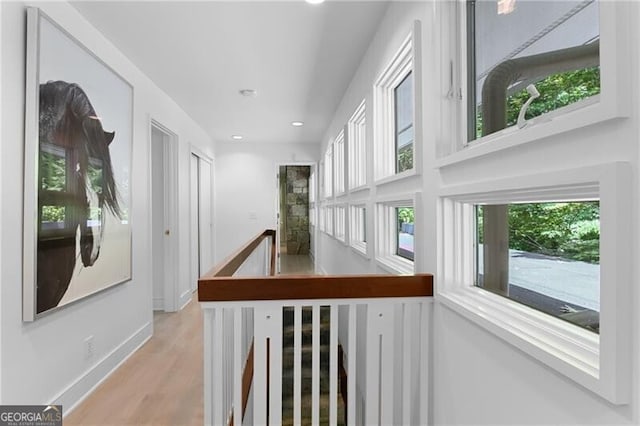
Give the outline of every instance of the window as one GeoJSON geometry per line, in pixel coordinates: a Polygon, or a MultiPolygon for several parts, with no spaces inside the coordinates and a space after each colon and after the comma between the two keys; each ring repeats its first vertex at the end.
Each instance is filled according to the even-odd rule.
{"type": "Polygon", "coordinates": [[[414,137],[413,116],[413,76],[411,71],[398,86],[394,90],[395,130],[395,142],[396,174],[413,168],[413,141],[414,137]]]}
{"type": "Polygon", "coordinates": [[[361,187],[367,184],[366,151],[366,114],[365,101],[363,100],[354,113],[348,122],[348,151],[349,173],[349,188],[353,189],[361,187]]]}
{"type": "Polygon", "coordinates": [[[346,210],[345,206],[335,206],[335,236],[339,241],[346,242],[345,224],[346,218],[346,210]]]}
{"type": "Polygon", "coordinates": [[[315,203],[316,199],[316,175],[315,166],[310,169],[311,170],[309,178],[309,203],[315,203]]]}
{"type": "Polygon", "coordinates": [[[329,198],[333,196],[333,145],[329,144],[325,153],[324,160],[324,197],[329,198]]]}
{"type": "Polygon", "coordinates": [[[405,40],[398,51],[376,81],[374,85],[373,97],[374,113],[374,175],[376,180],[401,178],[418,172],[418,160],[420,156],[417,151],[419,146],[417,138],[420,134],[417,127],[419,123],[415,121],[415,117],[420,115],[420,101],[419,78],[420,60],[418,56],[419,50],[416,44],[419,40],[420,24],[416,21],[413,31],[405,40]]]}
{"type": "Polygon", "coordinates": [[[332,206],[327,206],[325,210],[325,217],[326,233],[332,236],[334,235],[334,207],[332,206]]]}
{"type": "Polygon", "coordinates": [[[600,288],[600,222],[599,201],[526,203],[476,206],[476,274],[475,285],[599,334],[600,288]]]}
{"type": "Polygon", "coordinates": [[[340,195],[345,193],[345,158],[344,135],[343,129],[338,135],[335,140],[333,145],[334,163],[334,173],[335,191],[336,195],[340,195]]]}
{"type": "Polygon", "coordinates": [[[324,206],[320,206],[319,209],[318,214],[319,226],[319,230],[322,232],[326,232],[326,207],[324,206]]]}
{"type": "Polygon", "coordinates": [[[438,250],[443,253],[438,269],[440,284],[437,290],[439,299],[442,303],[531,356],[615,404],[627,404],[630,397],[630,332],[631,317],[629,299],[632,282],[630,249],[634,243],[627,227],[631,222],[630,203],[632,191],[631,167],[625,163],[612,163],[595,166],[518,176],[440,188],[438,250]]]}
{"type": "Polygon", "coordinates": [[[536,1],[473,1],[467,1],[467,38],[468,114],[467,139],[471,141],[514,125],[520,127],[549,119],[542,118],[526,123],[533,118],[591,97],[600,93],[600,48],[599,1],[570,1],[547,2],[543,8],[536,1]],[[523,108],[530,97],[532,101],[523,108]],[[524,115],[519,119],[521,109],[524,115]]]}
{"type": "Polygon", "coordinates": [[[396,245],[396,255],[412,261],[414,260],[414,209],[411,207],[396,207],[395,211],[396,215],[396,230],[397,234],[396,245]]]}
{"type": "Polygon", "coordinates": [[[316,208],[315,203],[310,203],[309,206],[309,222],[310,226],[315,228],[317,223],[316,220],[317,209],[316,208]]]}
{"type": "Polygon", "coordinates": [[[350,237],[350,245],[359,252],[366,255],[367,249],[366,207],[363,205],[352,205],[350,208],[350,221],[349,225],[350,237]]]}
{"type": "Polygon", "coordinates": [[[414,273],[415,244],[414,211],[416,204],[415,200],[418,195],[404,199],[393,200],[378,202],[376,209],[376,260],[379,266],[393,273],[406,274],[414,273]]]}

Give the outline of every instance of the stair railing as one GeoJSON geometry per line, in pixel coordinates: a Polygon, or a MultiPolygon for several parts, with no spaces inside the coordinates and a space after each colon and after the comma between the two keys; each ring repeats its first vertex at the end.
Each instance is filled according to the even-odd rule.
{"type": "Polygon", "coordinates": [[[428,274],[408,276],[377,275],[311,276],[272,276],[273,268],[264,268],[262,276],[238,276],[247,263],[254,256],[254,264],[275,265],[275,231],[265,231],[237,252],[244,260],[232,256],[199,281],[199,300],[204,311],[205,383],[205,424],[226,425],[234,423],[234,419],[243,419],[239,424],[280,425],[283,421],[283,310],[293,310],[293,373],[285,385],[293,389],[292,424],[299,425],[302,421],[302,338],[303,308],[311,309],[311,424],[338,424],[338,366],[344,364],[346,380],[345,424],[427,424],[429,329],[434,278],[428,274]],[[321,409],[320,368],[320,325],[321,307],[329,311],[328,329],[329,375],[328,410],[321,409]],[[271,238],[271,251],[261,242],[267,237],[271,238]],[[343,360],[338,361],[339,341],[343,352],[343,360]]]}

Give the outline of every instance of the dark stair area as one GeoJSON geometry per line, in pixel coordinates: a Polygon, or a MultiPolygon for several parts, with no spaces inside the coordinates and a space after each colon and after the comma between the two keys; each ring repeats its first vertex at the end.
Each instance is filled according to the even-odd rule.
{"type": "MultiPolygon", "coordinates": [[[[283,312],[283,348],[282,418],[282,425],[293,425],[293,411],[294,339],[294,309],[284,307],[283,312]]],[[[301,425],[311,425],[312,396],[312,307],[302,308],[302,320],[301,353],[302,357],[301,374],[301,425]]],[[[330,307],[320,307],[320,424],[324,425],[329,424],[329,350],[330,328],[330,307]]],[[[340,389],[340,382],[338,382],[338,392],[337,396],[338,410],[338,425],[345,425],[345,409],[342,395],[340,389]]]]}

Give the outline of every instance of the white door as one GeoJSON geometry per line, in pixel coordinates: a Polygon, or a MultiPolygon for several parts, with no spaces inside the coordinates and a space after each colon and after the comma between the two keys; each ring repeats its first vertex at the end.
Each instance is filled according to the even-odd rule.
{"type": "Polygon", "coordinates": [[[199,223],[199,163],[201,159],[196,155],[192,153],[190,163],[190,229],[191,240],[190,255],[191,263],[190,268],[191,290],[194,291],[197,289],[197,281],[200,275],[200,246],[199,223]]]}
{"type": "Polygon", "coordinates": [[[212,211],[212,164],[204,159],[200,158],[199,161],[199,249],[200,252],[199,261],[200,268],[199,272],[201,276],[207,273],[213,266],[212,233],[213,222],[212,211]]]}
{"type": "Polygon", "coordinates": [[[152,127],[152,139],[151,143],[152,169],[152,247],[151,245],[153,268],[152,276],[153,288],[153,310],[165,310],[165,296],[164,292],[165,280],[164,272],[165,248],[164,244],[165,236],[165,227],[164,176],[164,134],[154,127],[152,127]]]}
{"type": "Polygon", "coordinates": [[[151,250],[153,269],[153,309],[171,312],[178,310],[177,247],[178,237],[176,222],[177,214],[177,173],[177,136],[173,134],[154,122],[151,127],[152,187],[152,246],[151,250]]]}

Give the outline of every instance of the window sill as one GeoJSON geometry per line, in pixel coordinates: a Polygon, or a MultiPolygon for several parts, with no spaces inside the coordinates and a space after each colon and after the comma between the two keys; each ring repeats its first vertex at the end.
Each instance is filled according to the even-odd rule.
{"type": "Polygon", "coordinates": [[[380,267],[392,273],[402,275],[409,275],[414,274],[414,262],[408,260],[396,255],[389,255],[387,256],[377,257],[376,262],[380,267]]]}
{"type": "Polygon", "coordinates": [[[367,184],[352,188],[351,187],[349,191],[350,195],[359,194],[370,190],[370,186],[367,184]]]}
{"type": "Polygon", "coordinates": [[[370,260],[370,256],[367,253],[367,247],[366,243],[359,242],[355,242],[350,244],[352,251],[363,257],[368,260],[370,260]]]}
{"type": "Polygon", "coordinates": [[[413,168],[400,173],[380,178],[374,182],[376,186],[382,186],[391,183],[399,181],[408,179],[419,175],[416,169],[415,164],[413,168]]]}
{"type": "Polygon", "coordinates": [[[532,123],[521,129],[515,125],[473,141],[456,152],[436,160],[435,167],[440,168],[480,157],[549,137],[556,136],[577,129],[605,122],[610,120],[624,118],[619,112],[611,108],[607,108],[599,102],[599,94],[595,96],[532,119],[532,123]]]}

